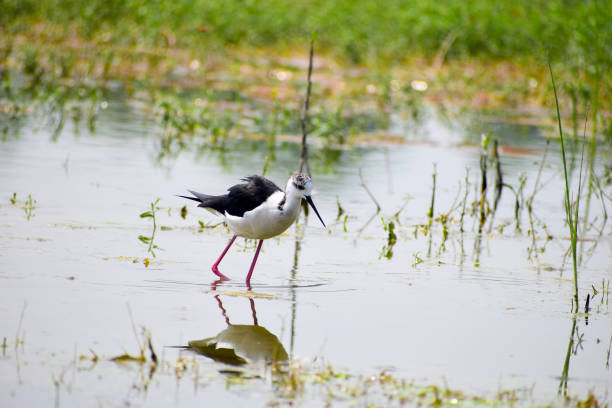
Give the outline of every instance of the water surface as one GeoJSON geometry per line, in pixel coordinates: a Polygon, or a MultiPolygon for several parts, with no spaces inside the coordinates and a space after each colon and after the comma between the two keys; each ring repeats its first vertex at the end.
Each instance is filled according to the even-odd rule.
{"type": "MultiPolygon", "coordinates": [[[[401,145],[360,145],[342,150],[335,165],[313,161],[314,201],[329,227],[326,231],[312,216],[280,237],[266,241],[253,278],[251,299],[243,282],[254,251],[253,243],[238,239],[219,268],[233,280],[216,286],[210,267],[231,236],[223,227],[198,229],[198,220],[209,226],[221,220],[175,196],[188,189],[218,194],[247,174],[260,173],[265,164],[266,144],[246,140],[230,141],[224,154],[214,150],[186,151],[173,160],[156,161],[159,130],[153,119],[117,99],[100,116],[95,134],[68,124],[56,143],[45,126],[29,122],[17,136],[0,143],[0,299],[0,336],[7,338],[0,362],[1,406],[88,405],[188,406],[197,403],[263,406],[279,397],[265,369],[263,378],[231,383],[227,365],[175,346],[217,335],[231,324],[260,325],[276,336],[292,359],[355,374],[372,375],[384,369],[418,384],[436,384],[488,397],[504,389],[528,389],[527,403],[555,401],[572,327],[571,301],[573,286],[566,252],[569,244],[562,206],[562,185],[558,147],[552,142],[542,176],[546,186],[536,196],[533,209],[539,220],[537,246],[545,250],[530,259],[527,213],[522,212],[521,233],[514,229],[514,197],[506,188],[493,225],[508,224],[501,234],[497,227],[478,238],[470,216],[461,235],[455,222],[445,243],[440,223],[434,223],[431,236],[423,233],[431,196],[433,164],[437,165],[436,215],[449,211],[469,168],[471,202],[479,175],[479,131],[490,128],[500,139],[505,182],[516,187],[522,172],[528,177],[524,193],[530,195],[546,144],[539,128],[479,122],[469,127],[432,122],[401,145]],[[163,364],[152,376],[137,364],[120,365],[107,359],[128,352],[136,355],[139,345],[131,324],[130,309],[137,331],[145,327],[163,364]],[[158,215],[154,258],[137,236],[151,234],[151,219],[138,217],[160,198],[158,215]],[[380,256],[388,236],[383,227],[404,204],[411,197],[394,223],[398,237],[391,260],[380,256]],[[179,377],[175,365],[181,355],[199,367],[179,377]],[[359,169],[382,209],[380,214],[360,183],[359,169]],[[29,194],[36,200],[29,220],[22,207],[29,194]],[[180,207],[188,205],[187,219],[180,217],[180,207]],[[79,356],[99,355],[97,364],[79,356]],[[338,220],[338,200],[346,213],[338,220]],[[542,223],[554,239],[546,241],[542,223]],[[17,192],[17,205],[8,201],[17,192]]],[[[584,245],[586,253],[579,280],[581,297],[597,288],[587,326],[584,316],[578,316],[575,352],[570,357],[568,393],[584,398],[590,391],[602,399],[612,391],[609,361],[612,320],[600,283],[610,280],[610,227],[605,225],[602,236],[591,230],[584,245]]],[[[297,164],[298,146],[279,144],[268,177],[282,186],[297,164]]],[[[325,394],[300,395],[298,399],[304,406],[320,406],[325,394]]],[[[609,160],[609,153],[603,150],[599,163],[609,160]]],[[[593,202],[593,215],[601,210],[593,202]]]]}

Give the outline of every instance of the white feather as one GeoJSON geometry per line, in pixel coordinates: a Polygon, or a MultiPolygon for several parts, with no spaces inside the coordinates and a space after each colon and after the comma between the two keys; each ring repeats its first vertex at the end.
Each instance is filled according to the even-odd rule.
{"type": "Polygon", "coordinates": [[[294,190],[289,189],[286,194],[280,191],[276,192],[269,196],[267,200],[257,207],[250,211],[246,211],[242,217],[230,215],[226,211],[225,216],[226,222],[231,230],[240,236],[255,239],[265,239],[273,237],[282,233],[295,221],[299,213],[301,199],[301,195],[294,193],[294,190]],[[285,199],[282,209],[279,209],[279,204],[285,199]]]}

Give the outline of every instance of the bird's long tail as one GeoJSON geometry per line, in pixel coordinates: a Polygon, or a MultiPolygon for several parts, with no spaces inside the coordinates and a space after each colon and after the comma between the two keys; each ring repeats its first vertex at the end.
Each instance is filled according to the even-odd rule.
{"type": "Polygon", "coordinates": [[[187,190],[193,195],[193,197],[189,196],[179,195],[177,196],[198,202],[199,202],[198,207],[213,209],[219,213],[223,214],[225,210],[225,202],[228,198],[225,196],[216,196],[199,193],[191,190],[187,190]]]}

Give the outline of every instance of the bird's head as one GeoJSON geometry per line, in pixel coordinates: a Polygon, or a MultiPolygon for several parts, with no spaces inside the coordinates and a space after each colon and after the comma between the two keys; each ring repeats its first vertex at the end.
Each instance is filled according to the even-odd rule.
{"type": "Polygon", "coordinates": [[[313,188],[313,184],[311,179],[308,175],[301,173],[296,173],[289,179],[286,188],[286,194],[290,195],[294,194],[305,199],[312,208],[324,227],[326,227],[324,222],[318,212],[311,197],[311,193],[313,188]]]}
{"type": "Polygon", "coordinates": [[[302,197],[310,196],[313,186],[311,178],[307,175],[302,173],[296,173],[288,180],[286,191],[291,191],[295,194],[302,197]]]}

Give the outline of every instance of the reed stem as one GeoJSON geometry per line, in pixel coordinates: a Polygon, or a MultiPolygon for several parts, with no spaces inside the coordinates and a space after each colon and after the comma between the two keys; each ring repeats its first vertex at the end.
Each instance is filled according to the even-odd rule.
{"type": "MultiPolygon", "coordinates": [[[[574,288],[574,302],[577,313],[579,308],[578,285],[577,258],[577,237],[576,224],[572,212],[571,206],[567,166],[564,140],[557,91],[553,73],[550,61],[549,60],[548,65],[555,99],[558,127],[560,138],[562,158],[564,172],[565,190],[565,206],[567,219],[570,231],[573,270],[574,288]]],[[[576,219],[577,217],[577,207],[576,209],[576,219]]],[[[576,207],[579,206],[577,202],[576,207]]],[[[579,201],[579,195],[577,199],[579,201]]]]}

